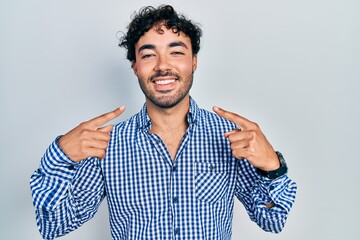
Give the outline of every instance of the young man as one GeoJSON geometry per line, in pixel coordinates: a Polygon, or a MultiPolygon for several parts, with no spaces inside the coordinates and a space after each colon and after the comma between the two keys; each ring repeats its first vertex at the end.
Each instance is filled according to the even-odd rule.
{"type": "Polygon", "coordinates": [[[52,239],[74,230],[93,217],[105,195],[109,206],[112,239],[230,239],[231,235],[234,195],[243,203],[251,219],[266,231],[281,232],[295,198],[296,184],[288,178],[286,165],[281,154],[274,151],[258,125],[236,114],[214,107],[214,114],[199,108],[189,94],[197,64],[201,32],[198,26],[175,12],[171,6],[161,6],[156,9],[152,7],[143,8],[134,18],[120,44],[128,49],[127,55],[147,101],[142,110],[128,120],[113,126],[102,126],[119,115],[125,110],[123,106],[113,111],[83,123],[66,134],[57,138],[50,146],[41,160],[40,166],[30,179],[39,230],[45,239],[52,239]]]}

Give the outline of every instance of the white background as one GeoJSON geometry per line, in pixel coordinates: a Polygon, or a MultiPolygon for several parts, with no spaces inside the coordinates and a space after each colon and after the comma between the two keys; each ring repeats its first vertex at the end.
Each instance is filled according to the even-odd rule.
{"type": "MultiPolygon", "coordinates": [[[[360,239],[359,221],[360,165],[360,2],[356,0],[313,0],[291,1],[286,0],[222,1],[209,1],[180,0],[167,2],[202,26],[204,34],[199,55],[199,64],[191,94],[201,107],[210,110],[213,105],[218,105],[242,115],[260,124],[263,130],[275,148],[283,152],[290,168],[289,174],[298,184],[297,199],[284,230],[280,235],[265,233],[249,220],[242,206],[236,201],[233,226],[233,239],[348,239],[360,239]]],[[[116,121],[121,121],[138,112],[144,100],[123,49],[117,47],[116,31],[124,31],[130,20],[130,15],[144,5],[158,5],[160,1],[68,0],[57,1],[41,0],[0,0],[0,178],[1,190],[0,239],[41,239],[36,226],[29,185],[29,179],[45,150],[57,135],[63,134],[81,122],[113,109],[120,105],[127,105],[127,111],[116,121]]],[[[96,217],[63,239],[85,239],[89,240],[110,239],[107,207],[104,201],[96,217]]]]}

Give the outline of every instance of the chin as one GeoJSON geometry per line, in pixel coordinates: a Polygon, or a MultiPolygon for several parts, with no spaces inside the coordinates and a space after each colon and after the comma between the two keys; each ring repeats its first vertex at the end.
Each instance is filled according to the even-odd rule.
{"type": "Polygon", "coordinates": [[[153,104],[160,108],[162,108],[166,109],[174,107],[180,103],[186,96],[186,95],[175,99],[171,97],[161,97],[156,99],[150,98],[148,98],[153,104]]]}

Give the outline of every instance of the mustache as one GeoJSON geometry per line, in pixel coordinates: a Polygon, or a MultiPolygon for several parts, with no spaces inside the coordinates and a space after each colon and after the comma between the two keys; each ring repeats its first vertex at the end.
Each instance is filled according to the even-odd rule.
{"type": "Polygon", "coordinates": [[[164,77],[173,76],[177,78],[180,78],[179,75],[173,72],[163,72],[159,71],[157,72],[153,75],[150,77],[150,81],[154,81],[155,78],[160,77],[164,77]]]}

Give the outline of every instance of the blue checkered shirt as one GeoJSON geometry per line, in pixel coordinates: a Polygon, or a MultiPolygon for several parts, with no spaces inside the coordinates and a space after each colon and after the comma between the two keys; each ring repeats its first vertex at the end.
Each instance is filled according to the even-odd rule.
{"type": "Polygon", "coordinates": [[[265,231],[278,232],[282,230],[295,198],[296,185],[286,174],[274,180],[267,179],[258,175],[254,167],[245,160],[238,160],[232,156],[229,141],[222,135],[236,127],[233,123],[215,114],[199,108],[191,98],[189,114],[187,114],[188,128],[183,137],[174,162],[171,158],[163,141],[156,135],[149,132],[152,124],[145,105],[140,112],[128,120],[115,125],[107,151],[105,159],[89,158],[77,163],[68,158],[59,146],[56,139],[50,146],[41,160],[40,166],[32,176],[30,182],[39,230],[44,239],[52,239],[69,233],[94,216],[102,200],[106,197],[108,203],[112,238],[117,240],[130,239],[140,240],[145,239],[231,239],[234,195],[242,202],[251,220],[257,223],[265,231]],[[264,203],[275,202],[275,207],[267,208],[264,203]]]}

